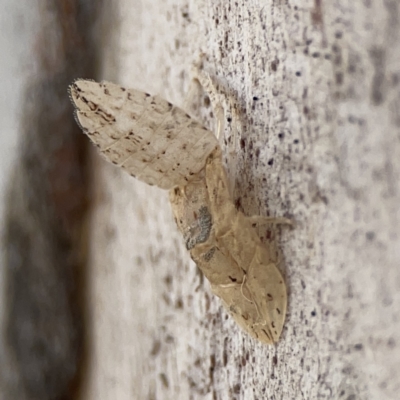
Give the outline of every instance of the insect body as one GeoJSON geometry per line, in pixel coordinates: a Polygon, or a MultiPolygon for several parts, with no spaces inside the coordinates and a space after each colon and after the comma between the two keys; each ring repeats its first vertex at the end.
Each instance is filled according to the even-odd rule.
{"type": "Polygon", "coordinates": [[[170,190],[170,199],[176,222],[192,258],[210,282],[212,290],[221,300],[236,322],[252,336],[264,343],[271,344],[277,341],[282,331],[286,312],[287,296],[284,280],[275,263],[272,249],[262,243],[253,226],[253,220],[236,209],[230,196],[226,172],[223,165],[221,149],[213,133],[204,128],[181,110],[162,99],[134,90],[128,90],[107,82],[98,83],[90,81],[78,80],[70,88],[70,94],[76,109],[76,119],[84,131],[99,148],[101,153],[110,161],[121,166],[131,174],[148,183],[170,190]]]}

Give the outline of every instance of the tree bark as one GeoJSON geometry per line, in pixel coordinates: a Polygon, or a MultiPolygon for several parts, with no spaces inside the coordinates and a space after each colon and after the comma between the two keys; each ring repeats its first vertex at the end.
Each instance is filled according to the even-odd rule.
{"type": "MultiPolygon", "coordinates": [[[[181,107],[189,90],[191,65],[204,53],[203,67],[220,86],[230,122],[226,125],[224,154],[228,165],[238,161],[229,173],[235,184],[235,204],[247,215],[287,216],[295,221],[296,229],[279,228],[278,242],[283,252],[282,270],[289,290],[288,314],[282,338],[276,346],[264,346],[243,333],[224,309],[190,259],[173,220],[166,192],[146,186],[100,160],[95,169],[96,194],[91,225],[91,350],[84,399],[352,399],[395,399],[400,391],[400,315],[399,304],[400,282],[400,56],[399,3],[395,0],[313,1],[188,1],[166,0],[155,2],[114,0],[103,13],[109,29],[104,28],[103,78],[164,97],[181,107]],[[232,103],[240,110],[232,112],[232,103]],[[233,141],[235,128],[239,137],[233,141]]],[[[203,95],[194,98],[201,105],[193,112],[214,130],[211,110],[202,103],[203,95]]]]}

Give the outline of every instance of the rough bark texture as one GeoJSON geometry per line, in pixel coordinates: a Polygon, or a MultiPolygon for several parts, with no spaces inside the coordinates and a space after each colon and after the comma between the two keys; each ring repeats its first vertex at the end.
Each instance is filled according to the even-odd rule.
{"type": "MultiPolygon", "coordinates": [[[[182,106],[190,84],[190,67],[202,51],[205,55],[204,67],[241,109],[225,129],[227,162],[237,153],[237,165],[234,173],[236,205],[247,214],[289,216],[296,221],[296,230],[281,229],[280,242],[284,256],[283,270],[289,290],[289,312],[281,340],[274,348],[262,345],[239,330],[214,296],[190,259],[173,221],[166,192],[141,184],[115,168],[99,161],[96,178],[97,194],[92,220],[91,271],[92,345],[84,399],[375,399],[396,399],[400,389],[400,311],[399,307],[400,279],[400,183],[400,12],[397,0],[277,1],[113,1],[104,15],[110,29],[104,31],[104,55],[103,78],[164,97],[182,106]],[[237,147],[230,138],[236,124],[240,140],[237,147]]],[[[202,119],[211,122],[209,107],[201,106],[202,119]]]]}

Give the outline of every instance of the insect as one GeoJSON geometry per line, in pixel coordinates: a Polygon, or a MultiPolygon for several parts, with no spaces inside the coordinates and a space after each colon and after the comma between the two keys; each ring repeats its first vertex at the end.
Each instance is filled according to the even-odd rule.
{"type": "MultiPolygon", "coordinates": [[[[270,245],[262,243],[254,227],[254,223],[265,218],[259,217],[247,217],[235,207],[230,194],[228,180],[222,159],[222,151],[216,136],[179,108],[161,98],[106,82],[97,83],[93,81],[77,80],[70,87],[70,96],[76,109],[75,116],[78,123],[107,160],[121,167],[133,176],[149,184],[170,190],[170,201],[177,225],[182,234],[192,258],[209,281],[213,292],[219,297],[236,322],[252,336],[264,343],[271,344],[279,340],[284,324],[287,304],[286,284],[274,260],[274,252],[270,245]]],[[[277,222],[289,223],[287,219],[277,219],[277,222]]]]}

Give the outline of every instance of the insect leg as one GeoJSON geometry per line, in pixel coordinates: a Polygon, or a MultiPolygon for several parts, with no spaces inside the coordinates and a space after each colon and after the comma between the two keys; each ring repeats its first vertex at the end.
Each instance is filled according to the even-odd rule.
{"type": "Polygon", "coordinates": [[[184,100],[183,104],[183,108],[184,110],[189,112],[195,107],[199,104],[198,103],[195,99],[197,98],[199,90],[201,89],[201,85],[199,81],[197,79],[193,78],[192,77],[189,84],[189,88],[184,100]]]}
{"type": "Polygon", "coordinates": [[[236,173],[238,144],[238,124],[239,118],[237,109],[237,105],[233,97],[224,93],[228,90],[221,90],[221,88],[215,84],[208,73],[202,70],[198,66],[194,65],[192,69],[193,76],[200,84],[208,95],[217,121],[217,129],[216,136],[222,149],[224,146],[224,135],[226,116],[226,112],[221,102],[220,97],[222,91],[225,99],[229,100],[230,107],[235,116],[234,122],[232,125],[232,134],[231,134],[233,145],[230,150],[227,163],[229,173],[228,177],[229,181],[229,191],[232,199],[234,196],[236,173]]]}
{"type": "Polygon", "coordinates": [[[193,79],[198,81],[202,87],[204,91],[208,94],[217,122],[217,129],[216,136],[220,143],[221,147],[223,143],[223,134],[225,126],[225,111],[219,98],[218,90],[211,79],[210,75],[206,71],[200,70],[197,66],[193,66],[192,73],[193,79]]]}
{"type": "Polygon", "coordinates": [[[214,225],[217,236],[222,235],[230,230],[233,222],[237,219],[237,210],[235,209],[229,189],[229,184],[226,172],[222,160],[222,156],[221,149],[217,149],[208,158],[206,166],[206,179],[207,189],[209,196],[211,212],[215,220],[214,225]]]}

